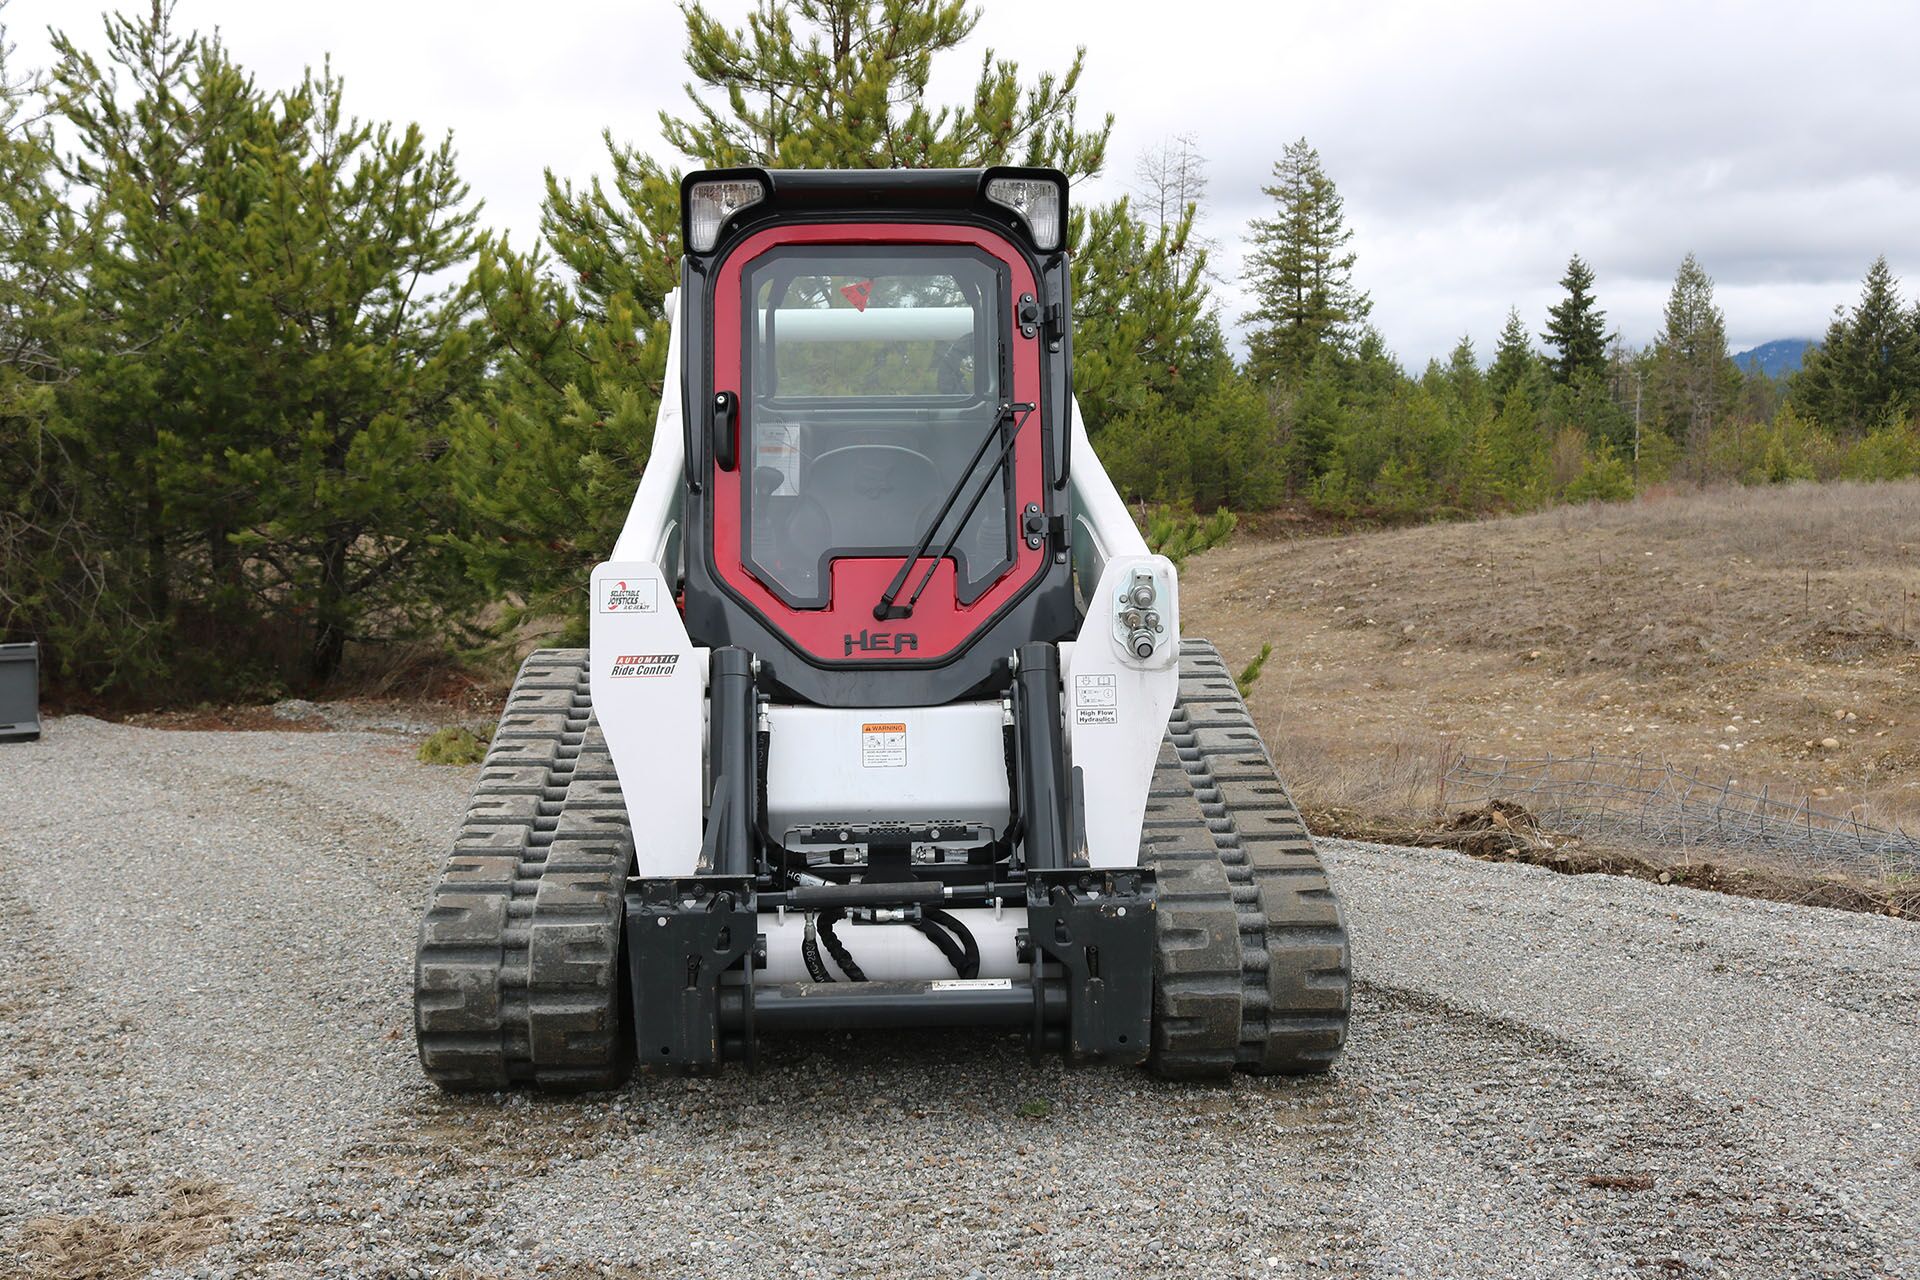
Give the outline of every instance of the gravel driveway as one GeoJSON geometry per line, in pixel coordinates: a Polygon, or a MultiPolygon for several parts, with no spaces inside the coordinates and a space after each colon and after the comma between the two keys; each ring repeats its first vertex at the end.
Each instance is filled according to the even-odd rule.
{"type": "Polygon", "coordinates": [[[0,1011],[0,1276],[400,1276],[1187,1275],[1920,1277],[1920,931],[1913,924],[1407,850],[1330,843],[1360,976],[1350,1052],[1331,1079],[1177,1087],[1135,1072],[1031,1064],[1017,1041],[979,1033],[775,1041],[757,1075],[640,1080],[616,1096],[444,1098],[422,1080],[411,1048],[410,971],[415,919],[474,772],[416,765],[411,741],[371,733],[172,733],[65,718],[38,744],[0,746],[0,937],[10,961],[0,1011]]]}

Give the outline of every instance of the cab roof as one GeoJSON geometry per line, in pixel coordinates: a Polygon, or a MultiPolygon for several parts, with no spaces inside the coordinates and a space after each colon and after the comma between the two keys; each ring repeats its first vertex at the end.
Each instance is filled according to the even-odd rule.
{"type": "Polygon", "coordinates": [[[709,256],[693,250],[690,229],[691,194],[696,185],[709,182],[749,180],[759,183],[766,192],[765,198],[734,213],[723,228],[714,252],[738,234],[789,218],[815,219],[839,213],[867,218],[895,212],[921,218],[942,212],[990,221],[1036,253],[1058,252],[1060,246],[1038,246],[1023,218],[987,197],[988,182],[999,178],[1053,183],[1059,190],[1059,227],[1066,227],[1068,182],[1061,170],[1038,167],[996,166],[964,169],[772,169],[757,167],[699,170],[686,174],[681,181],[682,242],[692,256],[709,256]]]}

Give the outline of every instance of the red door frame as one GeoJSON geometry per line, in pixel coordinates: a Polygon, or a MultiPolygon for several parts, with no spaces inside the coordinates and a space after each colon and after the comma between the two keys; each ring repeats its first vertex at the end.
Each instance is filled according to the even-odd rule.
{"type": "MultiPolygon", "coordinates": [[[[970,605],[956,601],[954,560],[942,559],[911,618],[884,623],[875,621],[872,609],[899,568],[900,557],[844,557],[830,560],[830,603],[824,608],[794,609],[754,577],[744,560],[742,515],[752,468],[747,462],[751,407],[742,376],[743,293],[740,281],[746,264],[775,248],[796,245],[951,245],[978,248],[1006,266],[1011,295],[1002,301],[1010,318],[1021,295],[1039,295],[1031,266],[1007,240],[983,228],[944,224],[847,223],[778,226],[748,237],[727,256],[717,273],[713,306],[714,342],[713,393],[733,391],[738,405],[739,463],[732,474],[714,466],[710,489],[714,567],[722,583],[814,661],[844,665],[938,662],[958,651],[1043,571],[1048,553],[1016,535],[1013,564],[970,605]]],[[[1033,504],[1046,509],[1042,432],[1031,422],[1021,432],[1012,455],[1016,511],[1033,504]]],[[[1038,342],[1010,322],[1012,401],[1040,405],[1042,383],[1038,342]]],[[[925,572],[929,557],[920,559],[909,578],[910,589],[925,572]]]]}

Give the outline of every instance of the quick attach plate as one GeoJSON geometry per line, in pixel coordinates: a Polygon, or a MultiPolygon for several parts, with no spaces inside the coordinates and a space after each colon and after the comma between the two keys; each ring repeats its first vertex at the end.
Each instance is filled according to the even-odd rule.
{"type": "Polygon", "coordinates": [[[954,844],[977,843],[991,836],[980,824],[960,822],[941,824],[907,824],[899,823],[816,825],[799,829],[796,834],[801,843],[819,846],[874,843],[911,844],[954,844]]]}
{"type": "MultiPolygon", "coordinates": [[[[1066,868],[1028,872],[1028,942],[1066,970],[1069,1018],[1066,1051],[1070,1060],[1136,1064],[1144,1061],[1150,1049],[1157,888],[1151,868],[1084,869],[1066,868]]],[[[1044,1017],[1036,1000],[1035,1043],[1039,1046],[1044,1030],[1044,1017]]]]}
{"type": "MultiPolygon", "coordinates": [[[[683,1069],[712,1069],[721,1063],[719,996],[720,976],[748,957],[760,958],[765,950],[759,932],[751,877],[704,876],[699,878],[629,879],[626,896],[626,923],[638,1064],[683,1069]]],[[[746,982],[744,1040],[749,1055],[753,1044],[751,978],[746,982]]]]}

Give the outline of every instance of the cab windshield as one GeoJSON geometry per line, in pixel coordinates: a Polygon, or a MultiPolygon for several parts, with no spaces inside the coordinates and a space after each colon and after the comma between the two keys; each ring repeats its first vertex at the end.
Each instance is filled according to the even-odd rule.
{"type": "MultiPolygon", "coordinates": [[[[908,553],[996,420],[1007,386],[1006,280],[1001,262],[975,250],[927,246],[790,246],[762,255],[743,274],[744,452],[751,465],[745,511],[747,560],[758,577],[795,608],[827,605],[831,560],[908,553]]],[[[1013,477],[1010,466],[967,522],[954,546],[960,602],[975,600],[1012,563],[1013,477]]],[[[942,528],[932,544],[943,544],[952,529],[942,528]]]]}

